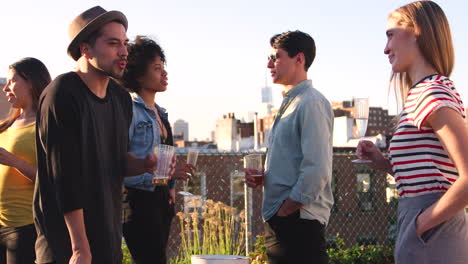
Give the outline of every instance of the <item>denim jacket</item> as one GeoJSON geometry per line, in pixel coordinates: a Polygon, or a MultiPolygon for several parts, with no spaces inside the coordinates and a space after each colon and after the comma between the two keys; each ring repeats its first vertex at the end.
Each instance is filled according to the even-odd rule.
{"type": "MultiPolygon", "coordinates": [[[[166,142],[161,142],[161,134],[158,125],[155,113],[151,109],[147,107],[142,98],[137,93],[131,93],[131,97],[133,102],[133,116],[129,131],[129,151],[140,158],[145,158],[147,154],[152,153],[154,146],[161,144],[173,145],[172,132],[168,119],[168,115],[165,109],[160,107],[155,103],[157,109],[163,124],[166,128],[168,135],[166,142]]],[[[137,176],[125,177],[123,182],[126,186],[149,191],[154,191],[155,187],[152,183],[152,179],[153,175],[149,173],[145,173],[137,176]]],[[[169,188],[174,188],[174,181],[173,180],[169,181],[169,188]]]]}

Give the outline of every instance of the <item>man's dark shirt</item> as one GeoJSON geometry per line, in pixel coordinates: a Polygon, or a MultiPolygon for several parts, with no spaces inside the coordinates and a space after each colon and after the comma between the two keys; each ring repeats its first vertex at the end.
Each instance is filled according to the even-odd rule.
{"type": "Polygon", "coordinates": [[[93,263],[106,264],[119,264],[122,258],[121,247],[122,230],[121,225],[121,188],[125,170],[128,139],[128,131],[132,115],[132,104],[129,94],[113,80],[109,81],[105,98],[100,98],[93,94],[75,71],[58,76],[42,93],[37,119],[37,157],[38,175],[35,188],[34,207],[35,224],[39,234],[36,244],[36,252],[38,263],[54,262],[58,264],[67,264],[71,254],[71,244],[68,231],[64,219],[64,213],[83,209],[85,228],[91,251],[93,263]]]}

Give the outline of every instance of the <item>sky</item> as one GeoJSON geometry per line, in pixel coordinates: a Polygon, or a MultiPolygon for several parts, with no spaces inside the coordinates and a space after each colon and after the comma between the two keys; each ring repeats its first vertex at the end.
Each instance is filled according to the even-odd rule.
{"type": "MultiPolygon", "coordinates": [[[[168,91],[156,95],[156,102],[168,111],[171,124],[179,118],[189,122],[190,139],[205,140],[215,128],[217,119],[230,112],[258,111],[261,100],[261,89],[266,84],[272,86],[276,106],[281,102],[281,87],[272,84],[266,66],[270,51],[269,40],[274,34],[297,29],[308,33],[316,40],[317,56],[308,73],[315,87],[331,101],[349,100],[353,97],[369,96],[371,105],[385,108],[395,113],[395,100],[388,92],[388,83],[391,69],[387,57],[383,52],[386,43],[385,28],[388,14],[393,10],[412,1],[394,0],[306,0],[270,1],[260,0],[174,0],[170,1],[148,0],[122,1],[118,0],[94,1],[85,0],[75,1],[24,1],[2,1],[1,7],[0,24],[2,35],[0,42],[0,76],[6,76],[10,64],[24,57],[35,57],[44,62],[53,77],[73,69],[76,63],[65,53],[69,43],[68,27],[73,18],[85,10],[97,4],[108,10],[119,10],[127,16],[129,22],[128,37],[132,40],[137,35],[149,35],[162,46],[166,53],[169,82],[168,91]]],[[[444,9],[450,23],[454,42],[456,65],[451,77],[463,98],[468,98],[468,36],[466,30],[468,23],[468,0],[438,0],[438,4],[444,9]]]]}

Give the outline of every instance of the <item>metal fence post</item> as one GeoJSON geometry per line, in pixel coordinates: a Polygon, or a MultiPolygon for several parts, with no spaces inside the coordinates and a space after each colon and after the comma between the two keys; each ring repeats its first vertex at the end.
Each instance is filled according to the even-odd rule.
{"type": "Polygon", "coordinates": [[[245,206],[245,223],[246,227],[245,238],[246,255],[248,256],[251,248],[252,240],[251,235],[252,237],[252,217],[253,213],[252,202],[252,189],[247,186],[248,185],[244,183],[244,190],[245,196],[244,194],[245,206]]]}

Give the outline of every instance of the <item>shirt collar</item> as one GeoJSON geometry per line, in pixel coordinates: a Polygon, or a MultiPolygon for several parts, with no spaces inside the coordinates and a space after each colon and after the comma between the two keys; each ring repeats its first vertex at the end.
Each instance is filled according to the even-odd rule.
{"type": "MultiPolygon", "coordinates": [[[[130,94],[133,102],[134,102],[139,105],[140,105],[146,109],[151,110],[145,103],[141,97],[140,98],[139,94],[133,92],[131,93],[130,94]]],[[[167,116],[167,112],[165,108],[161,107],[156,103],[155,102],[155,106],[160,114],[164,116],[167,116]]]]}
{"type": "Polygon", "coordinates": [[[312,81],[310,80],[304,80],[292,88],[287,92],[284,95],[285,99],[287,97],[294,97],[304,92],[307,88],[312,87],[312,81]]]}

